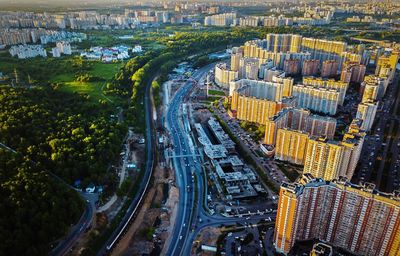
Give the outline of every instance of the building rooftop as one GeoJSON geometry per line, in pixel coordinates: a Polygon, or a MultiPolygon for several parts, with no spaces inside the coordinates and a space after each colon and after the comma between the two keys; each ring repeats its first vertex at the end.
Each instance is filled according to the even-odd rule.
{"type": "Polygon", "coordinates": [[[302,194],[303,190],[308,187],[331,186],[336,187],[344,190],[351,191],[357,193],[362,194],[366,197],[372,197],[378,199],[387,203],[396,205],[400,207],[400,191],[396,190],[391,193],[387,193],[378,191],[373,183],[368,183],[368,182],[357,184],[350,183],[346,177],[340,177],[331,181],[326,181],[320,178],[315,178],[310,174],[305,174],[294,183],[289,183],[283,182],[281,186],[286,189],[295,194],[298,195],[302,194]]]}

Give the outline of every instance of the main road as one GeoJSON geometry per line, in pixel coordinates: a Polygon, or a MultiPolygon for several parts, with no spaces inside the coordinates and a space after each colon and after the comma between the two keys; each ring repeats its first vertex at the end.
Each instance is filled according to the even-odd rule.
{"type": "Polygon", "coordinates": [[[173,231],[167,252],[167,255],[181,255],[183,246],[189,233],[193,215],[193,211],[195,207],[195,199],[194,178],[196,174],[201,167],[193,155],[196,152],[193,152],[194,146],[191,147],[189,134],[186,126],[186,130],[180,113],[183,101],[189,95],[194,83],[206,74],[212,67],[212,64],[194,72],[192,79],[187,81],[176,93],[172,100],[167,107],[166,122],[166,126],[169,131],[170,137],[173,143],[173,148],[172,157],[176,175],[176,181],[179,187],[179,199],[178,208],[173,231]]]}
{"type": "Polygon", "coordinates": [[[251,223],[255,223],[263,219],[270,217],[274,219],[276,213],[271,213],[264,215],[255,215],[250,218],[242,217],[233,217],[213,216],[208,213],[206,200],[207,196],[207,186],[198,150],[195,145],[189,126],[185,122],[183,112],[182,105],[188,98],[195,83],[203,79],[206,74],[215,65],[211,64],[194,72],[191,78],[177,91],[167,107],[166,120],[166,126],[173,144],[172,158],[176,175],[176,181],[179,187],[179,200],[175,223],[166,251],[166,255],[176,256],[181,255],[190,255],[193,242],[199,232],[204,228],[208,226],[215,226],[231,224],[238,224],[245,225],[251,223]]]}
{"type": "Polygon", "coordinates": [[[138,208],[140,207],[141,202],[148,187],[153,170],[154,159],[155,139],[152,117],[153,117],[152,109],[152,104],[150,98],[150,89],[152,81],[156,76],[147,83],[146,87],[144,100],[145,114],[145,119],[146,129],[145,133],[146,157],[145,172],[141,181],[140,186],[127,211],[125,215],[122,220],[107,241],[96,255],[101,256],[110,253],[113,248],[119,240],[124,234],[132,219],[134,218],[138,208]]]}

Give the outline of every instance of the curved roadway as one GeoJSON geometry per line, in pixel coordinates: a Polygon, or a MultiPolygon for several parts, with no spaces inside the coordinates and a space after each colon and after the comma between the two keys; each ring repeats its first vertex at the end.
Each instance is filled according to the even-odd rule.
{"type": "Polygon", "coordinates": [[[168,106],[166,120],[166,126],[173,144],[173,161],[176,174],[176,181],[179,187],[179,200],[177,213],[174,227],[166,253],[167,256],[191,255],[191,251],[192,245],[198,233],[204,228],[208,226],[230,225],[235,224],[244,225],[258,222],[269,217],[274,220],[276,213],[270,213],[262,215],[254,215],[250,217],[235,217],[211,216],[206,209],[206,199],[207,197],[205,175],[202,168],[198,150],[193,144],[190,137],[190,132],[185,127],[181,113],[181,108],[182,104],[187,98],[194,84],[193,80],[198,81],[215,65],[211,64],[194,72],[192,79],[184,84],[177,92],[168,106]],[[191,178],[193,173],[196,179],[191,178]]]}
{"type": "Polygon", "coordinates": [[[99,256],[104,255],[109,253],[124,234],[130,222],[134,218],[136,211],[139,207],[149,184],[153,169],[154,157],[154,138],[152,116],[152,109],[150,97],[150,91],[151,83],[155,76],[149,82],[146,86],[145,97],[144,96],[145,116],[146,130],[145,134],[146,142],[146,159],[145,172],[140,184],[140,186],[125,215],[123,219],[119,224],[110,237],[97,254],[99,256]]]}

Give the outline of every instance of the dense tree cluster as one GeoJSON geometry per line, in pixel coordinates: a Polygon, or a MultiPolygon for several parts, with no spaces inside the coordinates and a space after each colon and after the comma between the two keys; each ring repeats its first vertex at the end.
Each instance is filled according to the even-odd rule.
{"type": "Polygon", "coordinates": [[[135,58],[131,59],[121,68],[119,72],[115,74],[114,79],[107,84],[105,90],[105,94],[110,95],[117,95],[122,96],[129,97],[131,92],[132,86],[131,77],[137,70],[141,68],[148,62],[153,58],[156,57],[156,53],[151,51],[141,56],[136,56],[135,58]]]}
{"type": "Polygon", "coordinates": [[[161,105],[160,88],[160,83],[156,80],[152,82],[152,90],[154,99],[154,103],[156,107],[159,107],[161,105]]]}
{"type": "Polygon", "coordinates": [[[1,149],[0,151],[0,255],[46,255],[51,249],[51,242],[53,242],[64,234],[72,224],[77,222],[84,208],[84,204],[78,196],[77,193],[55,179],[46,172],[40,169],[29,161],[26,157],[1,149]]]}
{"type": "Polygon", "coordinates": [[[103,182],[107,175],[105,171],[110,163],[114,160],[120,149],[121,144],[127,128],[118,123],[114,123],[104,117],[106,115],[96,104],[77,94],[69,94],[48,88],[41,87],[29,89],[5,87],[0,87],[0,137],[3,143],[16,150],[37,163],[41,167],[52,170],[66,181],[71,184],[76,180],[82,180],[83,185],[92,182],[98,184],[103,182]]]}
{"type": "Polygon", "coordinates": [[[175,52],[177,54],[184,55],[197,54],[203,51],[212,49],[213,50],[226,48],[229,44],[241,43],[259,35],[256,31],[247,31],[239,29],[235,29],[233,30],[213,32],[182,32],[176,33],[174,37],[168,38],[163,39],[171,52],[175,52]]]}
{"type": "Polygon", "coordinates": [[[159,55],[148,62],[141,68],[136,71],[131,77],[132,85],[132,91],[130,109],[128,110],[130,123],[134,124],[137,128],[142,129],[144,128],[144,109],[143,105],[146,85],[152,82],[152,79],[156,76],[160,74],[160,67],[165,63],[174,58],[174,54],[167,52],[159,55]]]}
{"type": "Polygon", "coordinates": [[[0,240],[0,251],[6,255],[46,255],[50,249],[51,243],[63,235],[71,224],[76,222],[79,218],[84,205],[76,193],[49,173],[49,171],[60,177],[69,184],[73,184],[75,180],[80,180],[83,188],[90,182],[99,185],[104,183],[107,189],[115,189],[115,174],[106,171],[110,163],[114,161],[118,154],[127,129],[124,125],[108,120],[107,106],[101,109],[87,97],[76,94],[65,93],[55,90],[50,87],[14,88],[3,85],[0,89],[0,142],[18,152],[14,153],[4,150],[0,150],[0,240]]]}

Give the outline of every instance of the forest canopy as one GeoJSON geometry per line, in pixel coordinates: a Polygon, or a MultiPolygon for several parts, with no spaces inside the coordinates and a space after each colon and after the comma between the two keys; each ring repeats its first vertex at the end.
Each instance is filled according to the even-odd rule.
{"type": "Polygon", "coordinates": [[[1,142],[17,152],[13,153],[4,149],[0,149],[0,251],[6,255],[46,255],[50,249],[50,244],[67,232],[68,227],[77,222],[83,211],[84,205],[78,194],[50,175],[49,170],[69,184],[73,184],[75,180],[80,180],[83,188],[86,184],[90,183],[113,186],[115,175],[107,171],[109,164],[116,158],[127,130],[125,126],[108,117],[106,106],[102,109],[86,97],[77,94],[65,93],[55,90],[50,87],[15,88],[3,85],[0,89],[0,134],[1,142]]]}

